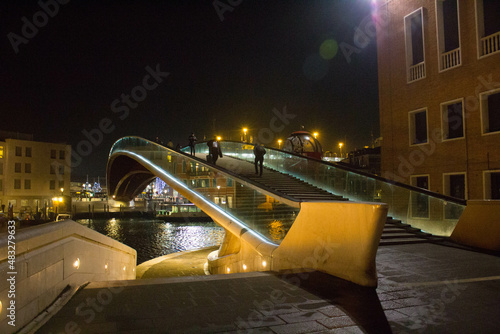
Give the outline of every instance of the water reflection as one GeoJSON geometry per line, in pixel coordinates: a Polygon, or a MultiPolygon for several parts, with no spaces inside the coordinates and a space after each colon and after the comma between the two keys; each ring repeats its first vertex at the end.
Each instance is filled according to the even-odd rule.
{"type": "Polygon", "coordinates": [[[272,241],[278,243],[283,239],[287,232],[290,226],[286,227],[285,226],[282,221],[278,220],[274,220],[267,225],[269,235],[272,241]]]}
{"type": "Polygon", "coordinates": [[[176,252],[218,245],[222,242],[224,235],[224,229],[212,222],[177,222],[173,223],[155,219],[130,218],[130,219],[114,219],[85,219],[77,220],[79,223],[125,244],[137,250],[137,262],[138,264],[157,257],[176,252]]]}

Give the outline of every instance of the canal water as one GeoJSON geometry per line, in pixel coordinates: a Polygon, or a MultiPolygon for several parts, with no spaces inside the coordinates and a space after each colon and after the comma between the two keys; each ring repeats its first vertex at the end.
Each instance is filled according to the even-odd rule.
{"type": "Polygon", "coordinates": [[[117,219],[113,218],[111,219],[83,219],[75,220],[79,223],[116,240],[133,248],[137,251],[137,264],[150,260],[154,258],[176,252],[189,250],[218,245],[222,242],[224,235],[224,229],[212,222],[169,222],[164,220],[141,218],[123,218],[117,219]]]}

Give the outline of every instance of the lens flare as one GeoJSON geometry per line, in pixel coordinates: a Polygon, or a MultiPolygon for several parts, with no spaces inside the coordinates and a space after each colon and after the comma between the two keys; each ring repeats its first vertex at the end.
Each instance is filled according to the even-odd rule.
{"type": "Polygon", "coordinates": [[[338,51],[338,43],[333,39],[328,39],[323,42],[320,47],[320,51],[319,52],[321,57],[326,60],[329,60],[335,57],[338,51]]]}

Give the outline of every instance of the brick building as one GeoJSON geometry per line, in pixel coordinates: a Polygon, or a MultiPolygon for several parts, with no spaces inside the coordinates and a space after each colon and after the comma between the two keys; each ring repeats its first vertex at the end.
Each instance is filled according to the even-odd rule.
{"type": "Polygon", "coordinates": [[[469,199],[500,199],[500,0],[378,0],[374,17],[377,29],[380,112],[381,134],[383,138],[381,168],[382,176],[455,197],[469,199]]]}

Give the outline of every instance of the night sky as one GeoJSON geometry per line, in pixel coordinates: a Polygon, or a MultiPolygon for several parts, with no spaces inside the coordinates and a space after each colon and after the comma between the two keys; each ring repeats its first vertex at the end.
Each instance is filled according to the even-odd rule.
{"type": "Polygon", "coordinates": [[[47,6],[48,16],[37,1],[10,1],[0,2],[1,51],[0,56],[1,113],[0,130],[34,134],[34,140],[69,143],[76,152],[80,142],[87,140],[84,131],[95,134],[100,125],[107,131],[92,149],[72,171],[74,177],[104,175],[107,155],[113,142],[122,136],[135,135],[153,139],[157,135],[166,143],[169,139],[184,146],[191,131],[200,139],[218,134],[228,139],[238,140],[245,125],[254,136],[263,135],[264,141],[283,139],[303,125],[308,131],[318,131],[324,150],[338,150],[338,141],[344,141],[348,151],[370,145],[372,131],[375,138],[379,136],[377,65],[375,37],[359,35],[371,18],[371,0],[289,1],[225,0],[211,1],[68,1],[65,5],[53,0],[42,0],[47,6]],[[287,117],[277,117],[276,113],[285,113],[287,117]]]}

